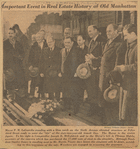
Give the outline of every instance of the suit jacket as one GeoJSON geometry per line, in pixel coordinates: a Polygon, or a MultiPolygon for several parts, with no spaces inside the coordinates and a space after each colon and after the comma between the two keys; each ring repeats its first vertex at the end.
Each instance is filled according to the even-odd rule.
{"type": "Polygon", "coordinates": [[[55,46],[53,51],[50,51],[50,49],[48,46],[47,48],[44,54],[45,54],[45,70],[48,71],[51,69],[57,71],[57,73],[60,73],[61,71],[61,59],[60,48],[59,48],[55,46]]]}
{"type": "MultiPolygon", "coordinates": [[[[115,66],[116,65],[118,64],[118,60],[117,56],[118,58],[121,54],[122,48],[122,42],[120,36],[117,36],[109,45],[108,42],[106,44],[104,48],[103,54],[102,55],[101,64],[100,71],[99,84],[100,90],[103,92],[108,86],[109,88],[109,82],[108,84],[107,76],[111,70],[113,70],[115,66]]],[[[124,57],[121,57],[121,59],[124,59],[124,57]]]]}
{"type": "Polygon", "coordinates": [[[45,60],[45,72],[44,87],[46,93],[46,91],[49,92],[56,92],[59,88],[60,84],[60,80],[58,76],[58,75],[61,71],[61,59],[60,48],[59,48],[55,46],[52,52],[49,47],[47,47],[45,53],[44,52],[45,60]],[[52,71],[55,75],[52,77],[50,74],[52,71]]]}
{"type": "Polygon", "coordinates": [[[62,61],[61,70],[63,74],[63,78],[65,78],[69,80],[76,80],[78,79],[74,77],[74,75],[76,72],[76,70],[79,65],[79,62],[78,55],[79,57],[78,53],[79,55],[79,50],[75,44],[74,43],[68,55],[66,57],[65,49],[64,47],[61,51],[62,57],[62,61]]]}
{"type": "Polygon", "coordinates": [[[66,55],[65,49],[64,47],[61,51],[62,55],[62,64],[61,68],[62,72],[62,85],[63,83],[62,87],[63,97],[65,99],[70,98],[74,100],[75,101],[83,98],[83,91],[81,81],[82,80],[78,77],[74,77],[74,76],[76,72],[76,70],[80,63],[79,60],[79,53],[81,49],[77,48],[77,45],[73,44],[73,45],[68,55],[66,55]]]}
{"type": "Polygon", "coordinates": [[[45,64],[46,66],[45,61],[45,52],[47,49],[45,48],[47,48],[45,44],[44,43],[42,50],[41,48],[38,44],[36,41],[31,47],[29,57],[28,63],[29,61],[29,66],[33,65],[31,66],[36,67],[38,67],[41,74],[42,72],[44,75],[45,71],[45,64]]]}
{"type": "Polygon", "coordinates": [[[92,66],[95,67],[100,67],[100,65],[102,53],[106,40],[103,36],[99,35],[98,36],[95,41],[93,40],[90,41],[88,49],[88,53],[94,54],[93,55],[97,58],[93,60],[92,61],[92,66]]]}
{"type": "Polygon", "coordinates": [[[25,52],[29,50],[29,46],[28,39],[22,32],[17,38],[17,42],[18,40],[23,47],[25,53],[27,53],[25,52]]]}
{"type": "Polygon", "coordinates": [[[23,48],[25,55],[23,62],[24,69],[25,68],[26,68],[28,63],[29,51],[30,53],[29,49],[30,51],[29,46],[29,42],[27,37],[21,32],[17,38],[17,41],[19,41],[23,48]]]}
{"type": "Polygon", "coordinates": [[[82,49],[78,46],[77,46],[79,49],[79,54],[78,59],[79,57],[79,62],[80,64],[85,63],[85,56],[88,52],[88,48],[85,44],[84,49],[82,49]]]}

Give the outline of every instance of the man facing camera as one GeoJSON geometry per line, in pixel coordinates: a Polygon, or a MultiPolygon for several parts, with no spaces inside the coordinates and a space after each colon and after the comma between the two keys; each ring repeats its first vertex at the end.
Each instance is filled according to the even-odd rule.
{"type": "Polygon", "coordinates": [[[62,55],[62,61],[61,68],[63,83],[63,92],[64,106],[64,110],[70,109],[71,105],[73,105],[75,115],[79,110],[81,100],[79,100],[83,98],[83,90],[80,90],[79,86],[80,86],[79,82],[80,78],[77,77],[76,70],[80,63],[79,62],[79,58],[78,60],[79,54],[79,48],[76,47],[74,43],[70,37],[69,37],[65,39],[64,38],[64,42],[65,48],[64,47],[61,51],[62,55]]]}
{"type": "Polygon", "coordinates": [[[58,102],[60,99],[60,80],[59,76],[58,76],[61,71],[61,59],[60,48],[56,47],[54,38],[52,36],[48,36],[50,37],[47,37],[47,41],[48,47],[45,53],[45,58],[46,56],[45,61],[45,92],[49,94],[49,99],[54,100],[54,97],[58,102]]]}
{"type": "Polygon", "coordinates": [[[43,31],[41,31],[36,34],[36,42],[31,46],[29,58],[29,71],[32,72],[36,71],[31,77],[31,79],[30,94],[29,98],[33,98],[34,96],[35,91],[35,87],[39,86],[39,92],[43,98],[44,94],[44,89],[43,89],[45,69],[45,56],[44,54],[46,50],[46,43],[44,43],[44,33],[41,32],[43,31]]]}

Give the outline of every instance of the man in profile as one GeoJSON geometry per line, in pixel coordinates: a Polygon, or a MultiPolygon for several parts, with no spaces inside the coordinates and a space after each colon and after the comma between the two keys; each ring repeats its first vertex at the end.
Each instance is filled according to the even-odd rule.
{"type": "Polygon", "coordinates": [[[120,71],[123,75],[123,84],[122,82],[123,94],[124,94],[122,104],[119,108],[123,108],[120,110],[125,112],[124,113],[120,113],[121,117],[119,119],[124,121],[124,125],[131,126],[136,126],[138,121],[137,122],[138,110],[138,106],[137,101],[138,103],[137,90],[137,27],[133,24],[127,24],[123,29],[124,40],[128,41],[127,42],[127,50],[125,54],[125,64],[123,65],[117,65],[114,69],[120,71]],[[124,115],[126,116],[123,116],[124,115]]]}

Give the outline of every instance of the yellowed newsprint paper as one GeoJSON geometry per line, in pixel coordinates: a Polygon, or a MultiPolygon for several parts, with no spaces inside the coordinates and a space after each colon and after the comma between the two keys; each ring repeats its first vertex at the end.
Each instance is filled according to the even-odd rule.
{"type": "Polygon", "coordinates": [[[138,113],[139,77],[139,32],[139,0],[118,0],[102,1],[97,0],[93,1],[27,1],[11,1],[1,1],[0,24],[1,30],[0,43],[1,67],[0,80],[1,84],[0,125],[0,149],[33,148],[116,148],[139,148],[139,117],[138,113]]]}

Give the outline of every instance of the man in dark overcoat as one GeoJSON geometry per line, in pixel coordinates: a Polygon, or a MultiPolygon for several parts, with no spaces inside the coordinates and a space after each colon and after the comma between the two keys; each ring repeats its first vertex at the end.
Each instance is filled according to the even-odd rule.
{"type": "Polygon", "coordinates": [[[87,92],[90,105],[90,109],[88,114],[89,116],[101,112],[101,110],[99,106],[98,105],[98,94],[99,86],[98,88],[99,80],[99,73],[101,58],[104,44],[105,44],[106,39],[102,36],[101,36],[99,31],[97,27],[93,25],[92,25],[88,27],[88,34],[91,39],[88,48],[88,53],[85,57],[85,62],[89,64],[91,72],[91,76],[85,81],[86,83],[87,92]]]}
{"type": "Polygon", "coordinates": [[[23,65],[22,60],[23,62],[24,56],[24,51],[22,46],[15,38],[15,30],[12,28],[10,28],[8,33],[9,37],[8,39],[4,41],[3,46],[3,67],[4,73],[10,69],[12,69],[14,73],[14,77],[13,81],[8,82],[7,80],[6,83],[6,89],[7,89],[9,93],[14,93],[14,90],[17,89],[19,90],[25,88],[25,79],[23,65]]]}
{"type": "Polygon", "coordinates": [[[29,79],[28,68],[28,64],[29,50],[29,44],[28,39],[25,34],[24,35],[20,28],[18,24],[16,24],[12,27],[15,29],[16,33],[16,40],[22,45],[25,55],[23,60],[23,64],[25,76],[26,84],[26,95],[28,92],[28,83],[29,79]]]}
{"type": "Polygon", "coordinates": [[[77,46],[79,49],[79,62],[80,64],[85,63],[85,55],[88,54],[88,48],[85,44],[85,36],[83,34],[79,34],[78,36],[77,34],[77,42],[78,46],[77,46]]]}
{"type": "Polygon", "coordinates": [[[70,37],[69,37],[64,40],[65,49],[64,47],[61,51],[62,56],[61,73],[62,71],[63,86],[63,92],[64,106],[64,110],[69,109],[70,109],[70,106],[73,105],[74,113],[76,114],[79,110],[80,105],[81,101],[82,98],[83,100],[83,90],[80,89],[80,78],[77,77],[76,70],[79,65],[80,64],[78,59],[79,49],[74,44],[74,43],[70,37]]]}
{"type": "MultiPolygon", "coordinates": [[[[83,34],[79,34],[78,36],[77,34],[77,42],[78,46],[77,46],[79,49],[78,55],[78,59],[79,65],[83,63],[85,63],[85,56],[88,52],[88,48],[85,44],[85,36],[83,34]]],[[[83,89],[83,99],[84,97],[84,91],[87,90],[85,81],[87,81],[85,79],[81,79],[79,80],[80,82],[81,89],[83,89]]]]}
{"type": "Polygon", "coordinates": [[[44,54],[46,50],[47,46],[46,48],[46,42],[45,44],[42,32],[39,31],[36,35],[36,41],[38,41],[34,43],[31,47],[29,57],[29,61],[28,59],[29,65],[29,71],[30,71],[35,67],[37,67],[39,70],[39,75],[36,77],[32,77],[31,79],[30,94],[29,98],[33,98],[34,97],[35,89],[38,85],[39,87],[39,92],[43,98],[44,96],[44,88],[43,90],[44,85],[44,81],[45,67],[46,63],[45,65],[45,54],[44,54]]]}
{"type": "Polygon", "coordinates": [[[59,76],[58,76],[61,71],[61,59],[60,48],[56,47],[55,45],[55,41],[53,37],[49,36],[48,35],[47,40],[48,47],[45,53],[45,58],[46,56],[45,61],[45,92],[49,94],[49,99],[54,100],[54,97],[58,102],[60,99],[60,80],[59,76]],[[55,93],[55,97],[54,95],[55,93]]]}
{"type": "Polygon", "coordinates": [[[123,65],[117,65],[115,68],[115,70],[117,70],[121,72],[123,76],[122,86],[123,90],[123,95],[122,100],[121,107],[119,107],[119,112],[120,110],[119,116],[120,114],[120,120],[122,120],[124,121],[124,125],[130,126],[134,126],[138,125],[138,107],[137,82],[137,29],[136,25],[132,24],[129,24],[124,27],[123,32],[124,38],[127,42],[127,50],[125,54],[125,64],[123,65]]]}
{"type": "Polygon", "coordinates": [[[118,103],[110,103],[106,101],[103,99],[103,95],[104,91],[108,88],[110,84],[109,85],[108,75],[115,67],[118,63],[118,65],[123,62],[124,58],[125,49],[122,48],[125,46],[123,46],[121,37],[118,34],[117,30],[118,26],[114,24],[110,24],[109,26],[108,24],[106,31],[108,40],[106,44],[105,45],[104,50],[102,54],[101,65],[100,71],[99,86],[100,90],[99,91],[99,99],[100,105],[104,107],[105,109],[106,119],[107,125],[117,125],[119,124],[118,113],[119,113],[118,111],[119,107],[118,103]]]}

